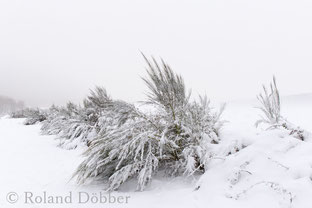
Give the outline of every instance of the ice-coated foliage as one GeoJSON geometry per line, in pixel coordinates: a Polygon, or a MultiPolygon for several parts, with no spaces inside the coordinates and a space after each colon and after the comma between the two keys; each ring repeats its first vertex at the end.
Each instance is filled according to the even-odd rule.
{"type": "Polygon", "coordinates": [[[223,108],[218,112],[214,112],[210,107],[210,103],[206,97],[200,97],[198,101],[190,101],[191,93],[186,89],[182,77],[174,73],[170,67],[163,60],[159,64],[154,58],[151,61],[144,57],[148,65],[147,73],[147,77],[143,78],[149,90],[147,95],[147,99],[143,104],[151,106],[154,111],[151,113],[144,113],[132,105],[122,101],[112,101],[109,105],[101,106],[107,109],[102,115],[98,126],[101,129],[84,154],[86,158],[78,168],[74,175],[77,176],[78,182],[84,183],[90,180],[102,179],[108,182],[108,190],[114,190],[119,188],[123,183],[132,178],[136,178],[137,182],[137,190],[143,190],[151,181],[153,176],[159,171],[165,172],[166,175],[191,175],[204,172],[210,157],[209,147],[219,142],[219,131],[222,125],[220,118],[223,108]]]}
{"type": "Polygon", "coordinates": [[[297,127],[288,121],[282,116],[281,115],[281,102],[279,93],[276,82],[276,78],[274,77],[273,76],[273,81],[270,85],[270,90],[268,90],[264,85],[263,88],[263,93],[262,93],[257,97],[259,102],[260,102],[260,107],[258,107],[262,112],[264,116],[261,116],[261,119],[257,121],[255,125],[257,126],[262,123],[269,125],[268,129],[279,128],[283,128],[289,131],[290,132],[289,134],[301,140],[305,140],[309,135],[309,133],[299,127],[297,127]]]}
{"type": "Polygon", "coordinates": [[[67,149],[71,149],[76,148],[79,143],[84,143],[88,146],[90,141],[96,136],[99,125],[100,119],[111,106],[112,101],[109,97],[105,89],[101,87],[96,87],[95,90],[91,90],[89,96],[85,99],[83,103],[83,107],[78,106],[70,102],[69,102],[65,108],[52,106],[49,111],[49,116],[46,122],[43,124],[41,129],[43,134],[51,135],[55,134],[60,141],[59,146],[63,147],[67,149]]]}
{"type": "Polygon", "coordinates": [[[210,107],[210,102],[206,96],[200,96],[196,99],[191,99],[191,91],[186,88],[183,78],[177,74],[162,60],[158,63],[154,58],[150,60],[143,56],[147,64],[147,75],[143,80],[148,88],[147,97],[142,103],[143,107],[151,108],[151,112],[144,112],[134,105],[121,100],[112,99],[103,87],[96,87],[83,101],[82,106],[69,102],[65,107],[52,106],[48,109],[43,111],[38,109],[23,112],[27,118],[27,124],[42,122],[41,130],[44,135],[55,135],[59,142],[59,146],[68,149],[76,148],[80,144],[84,144],[89,147],[84,154],[85,158],[74,174],[79,183],[85,183],[89,181],[101,179],[107,182],[108,190],[116,190],[124,183],[130,179],[137,179],[137,190],[144,190],[156,173],[163,173],[167,176],[191,175],[204,172],[211,157],[211,146],[219,143],[219,133],[224,121],[220,119],[224,106],[217,112],[210,107]]]}
{"type": "Polygon", "coordinates": [[[55,123],[51,123],[61,128],[59,131],[58,136],[59,142],[60,140],[59,146],[63,147],[67,149],[71,149],[76,148],[79,143],[83,143],[87,144],[89,140],[88,140],[93,128],[92,124],[89,121],[85,113],[85,109],[82,108],[72,103],[68,103],[65,109],[63,109],[62,114],[63,112],[62,120],[58,120],[57,119],[55,123]]]}
{"type": "Polygon", "coordinates": [[[109,180],[109,189],[113,190],[119,187],[123,183],[131,177],[140,175],[138,185],[140,190],[142,190],[151,178],[158,165],[157,151],[155,148],[160,141],[157,129],[154,125],[153,121],[149,122],[134,109],[127,115],[136,114],[128,118],[126,122],[117,128],[115,128],[119,125],[118,121],[115,126],[108,127],[105,131],[92,142],[89,148],[85,153],[86,159],[77,169],[78,181],[83,184],[87,179],[100,177],[109,180]]]}

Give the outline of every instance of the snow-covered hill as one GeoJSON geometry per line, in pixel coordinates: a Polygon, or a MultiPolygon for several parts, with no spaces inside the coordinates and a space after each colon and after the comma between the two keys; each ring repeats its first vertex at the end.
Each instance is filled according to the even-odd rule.
{"type": "MultiPolygon", "coordinates": [[[[2,168],[0,176],[0,207],[76,207],[168,207],[177,207],[181,208],[198,207],[208,208],[232,207],[275,207],[310,207],[312,192],[312,140],[302,141],[288,135],[287,131],[279,130],[264,131],[260,128],[256,129],[254,125],[260,112],[255,108],[257,101],[238,101],[229,103],[223,117],[229,122],[223,127],[222,142],[210,150],[217,154],[211,161],[207,172],[197,182],[197,178],[155,179],[150,187],[145,192],[133,192],[126,188],[132,185],[130,181],[121,191],[112,194],[116,196],[130,197],[128,203],[120,203],[102,204],[98,202],[78,203],[78,193],[87,192],[92,197],[103,191],[101,185],[77,186],[74,181],[70,181],[73,172],[82,159],[80,155],[84,149],[66,150],[56,147],[57,143],[52,136],[41,136],[39,130],[39,125],[31,126],[24,126],[21,119],[0,118],[0,163],[2,168]],[[43,192],[49,195],[65,195],[71,192],[73,196],[73,203],[63,204],[36,203],[32,205],[25,205],[25,192],[32,192],[36,195],[43,196],[43,192]],[[10,191],[18,194],[18,202],[13,205],[8,202],[7,195],[10,191]]],[[[312,132],[312,94],[282,97],[282,113],[289,121],[312,132]]]]}
{"type": "MultiPolygon", "coordinates": [[[[199,188],[197,197],[201,200],[200,205],[209,204],[209,207],[260,207],[310,207],[310,199],[312,195],[312,140],[305,141],[301,141],[291,136],[285,130],[278,130],[264,131],[265,127],[256,129],[254,125],[259,116],[260,112],[257,108],[258,104],[256,100],[230,102],[224,115],[225,119],[229,121],[223,130],[223,140],[220,146],[214,151],[221,156],[215,158],[210,165],[209,169],[201,179],[198,184],[199,188]],[[231,152],[230,156],[225,156],[227,152],[231,152]]],[[[291,122],[309,131],[312,131],[312,94],[303,94],[294,96],[282,97],[282,114],[291,122]]]]}

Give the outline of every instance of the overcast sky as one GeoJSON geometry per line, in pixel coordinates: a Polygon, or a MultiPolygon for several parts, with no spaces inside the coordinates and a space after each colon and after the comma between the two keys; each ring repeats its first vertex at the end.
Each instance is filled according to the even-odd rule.
{"type": "Polygon", "coordinates": [[[139,52],[164,58],[175,71],[183,75],[186,83],[196,93],[206,93],[211,99],[226,100],[254,97],[261,89],[261,84],[269,82],[274,73],[277,77],[281,93],[285,95],[312,92],[312,2],[308,0],[187,0],[83,0],[0,0],[0,94],[23,100],[29,105],[47,106],[53,103],[62,104],[69,100],[78,102],[96,85],[104,85],[113,97],[130,101],[142,100],[146,89],[140,77],[145,75],[145,64],[139,52]]]}

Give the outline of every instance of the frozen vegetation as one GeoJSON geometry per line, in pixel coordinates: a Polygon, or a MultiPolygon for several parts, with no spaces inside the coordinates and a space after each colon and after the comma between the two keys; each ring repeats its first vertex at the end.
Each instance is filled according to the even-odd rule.
{"type": "MultiPolygon", "coordinates": [[[[28,190],[62,194],[83,191],[89,193],[103,191],[130,196],[129,202],[121,207],[276,207],[309,207],[312,194],[312,144],[311,139],[312,95],[308,94],[280,98],[275,77],[269,87],[264,87],[257,100],[234,101],[228,103],[225,111],[222,104],[220,109],[212,108],[207,96],[194,97],[185,85],[182,77],[178,75],[163,61],[150,60],[144,57],[147,64],[147,76],[143,78],[148,90],[146,100],[137,105],[111,97],[103,87],[97,87],[85,98],[81,106],[70,102],[65,106],[53,106],[49,109],[28,109],[11,114],[13,118],[3,117],[0,121],[0,162],[6,170],[2,172],[0,192],[5,193],[12,191],[22,193],[28,190]]],[[[64,205],[45,204],[46,207],[86,207],[85,205],[72,203],[64,205]]],[[[95,203],[87,207],[103,207],[103,204],[95,203]]],[[[0,200],[0,207],[8,206],[7,202],[0,200]]],[[[24,203],[17,203],[16,206],[24,207],[24,203]]],[[[121,206],[116,203],[110,206],[121,206]]]]}

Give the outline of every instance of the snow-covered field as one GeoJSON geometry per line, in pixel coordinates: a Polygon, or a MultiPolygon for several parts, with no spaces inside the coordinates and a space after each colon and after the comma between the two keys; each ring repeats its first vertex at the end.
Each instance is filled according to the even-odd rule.
{"type": "MultiPolygon", "coordinates": [[[[212,150],[218,154],[211,162],[207,172],[197,180],[197,178],[155,179],[147,190],[143,192],[134,192],[126,187],[131,187],[131,181],[120,191],[109,195],[103,191],[101,185],[77,186],[71,178],[72,174],[82,159],[81,154],[84,149],[66,150],[57,147],[57,142],[53,136],[40,136],[40,125],[23,126],[23,119],[12,119],[5,117],[0,119],[0,162],[1,166],[0,181],[0,208],[15,207],[131,207],[180,207],[201,207],[205,208],[234,207],[311,207],[312,189],[312,141],[301,141],[288,135],[286,131],[278,130],[264,131],[260,128],[256,129],[254,125],[260,112],[253,107],[258,104],[253,100],[229,102],[223,117],[229,122],[224,126],[221,137],[223,141],[212,150]],[[72,196],[68,204],[63,197],[63,204],[58,203],[49,204],[48,200],[56,200],[57,196],[72,196]],[[106,203],[99,203],[100,193],[104,194],[101,199],[107,199],[106,203]],[[108,203],[111,196],[111,202],[119,197],[122,202],[108,203]]],[[[282,99],[282,113],[291,122],[307,130],[312,132],[312,95],[307,95],[290,96],[282,99]]]]}

